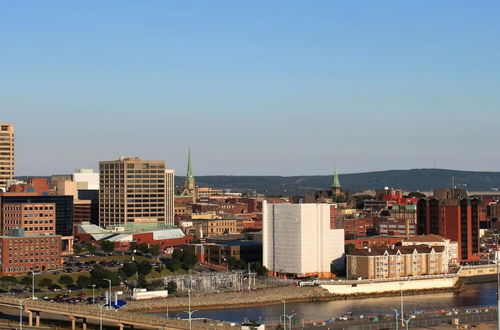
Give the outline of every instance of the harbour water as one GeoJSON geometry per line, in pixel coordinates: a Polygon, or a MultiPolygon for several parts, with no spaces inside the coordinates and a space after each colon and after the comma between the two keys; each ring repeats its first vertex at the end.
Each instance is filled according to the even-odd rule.
{"type": "MultiPolygon", "coordinates": [[[[394,297],[385,297],[366,299],[342,300],[333,301],[292,303],[286,304],[286,315],[295,313],[294,320],[318,321],[340,316],[351,311],[354,315],[376,315],[392,313],[393,308],[400,309],[400,296],[394,297]]],[[[451,293],[428,294],[415,296],[404,296],[404,311],[412,311],[446,309],[461,307],[470,307],[489,306],[497,304],[496,291],[496,283],[483,283],[481,284],[468,284],[465,289],[459,292],[451,293]]],[[[193,314],[193,318],[207,318],[240,323],[246,319],[269,323],[278,321],[283,312],[283,304],[276,305],[220,310],[205,310],[197,311],[193,314]]],[[[188,313],[178,312],[169,313],[170,318],[186,318],[188,313]]],[[[166,313],[154,315],[166,317],[166,313]]]]}

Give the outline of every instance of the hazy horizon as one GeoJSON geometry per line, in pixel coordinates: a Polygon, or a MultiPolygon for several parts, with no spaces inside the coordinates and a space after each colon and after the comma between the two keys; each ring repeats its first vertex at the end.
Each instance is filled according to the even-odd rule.
{"type": "MultiPolygon", "coordinates": [[[[450,171],[459,172],[491,173],[500,173],[500,171],[478,171],[459,169],[435,168],[409,168],[407,169],[389,169],[372,171],[354,172],[347,172],[343,173],[339,172],[339,176],[355,174],[374,173],[382,172],[399,171],[422,170],[450,171]]],[[[302,174],[287,175],[273,174],[206,174],[198,175],[194,173],[194,177],[201,176],[256,176],[274,176],[285,177],[308,176],[333,176],[333,171],[332,173],[302,174]]],[[[66,172],[62,172],[47,174],[16,174],[15,177],[47,177],[53,175],[66,175],[73,174],[75,169],[66,172]]],[[[185,176],[185,171],[180,173],[175,170],[175,177],[181,177],[185,176]]],[[[92,168],[96,174],[99,172],[98,168],[92,168]]]]}
{"type": "Polygon", "coordinates": [[[71,172],[77,168],[97,168],[98,161],[117,159],[120,155],[163,160],[180,175],[185,174],[187,151],[191,146],[194,175],[330,175],[336,165],[340,173],[356,173],[401,168],[452,168],[479,171],[500,171],[500,154],[494,150],[500,138],[500,41],[500,3],[495,1],[470,2],[464,1],[375,2],[357,1],[254,1],[250,2],[86,1],[77,0],[68,2],[34,1],[8,1],[0,3],[0,121],[16,125],[16,175],[45,175],[71,172]]]}

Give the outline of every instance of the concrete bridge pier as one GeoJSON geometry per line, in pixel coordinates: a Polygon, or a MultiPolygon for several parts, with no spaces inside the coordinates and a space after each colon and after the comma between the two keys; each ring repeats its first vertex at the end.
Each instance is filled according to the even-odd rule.
{"type": "Polygon", "coordinates": [[[87,321],[84,317],[82,320],[82,326],[83,330],[87,330],[87,321]]]}
{"type": "Polygon", "coordinates": [[[72,330],[76,330],[76,318],[72,316],[69,316],[69,318],[71,322],[71,328],[72,330]]]}
{"type": "Polygon", "coordinates": [[[28,326],[32,327],[33,325],[33,312],[29,310],[26,309],[26,313],[28,314],[28,326]]]}
{"type": "Polygon", "coordinates": [[[118,323],[119,330],[124,330],[124,325],[120,323],[119,325],[118,323]]]}
{"type": "Polygon", "coordinates": [[[35,326],[38,327],[40,326],[40,312],[35,312],[35,326]]]}

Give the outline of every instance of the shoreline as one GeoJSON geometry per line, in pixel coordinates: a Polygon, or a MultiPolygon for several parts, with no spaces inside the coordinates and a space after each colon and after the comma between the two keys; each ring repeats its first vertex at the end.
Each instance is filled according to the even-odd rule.
{"type": "MultiPolygon", "coordinates": [[[[293,287],[284,287],[282,288],[272,288],[260,289],[250,292],[235,292],[213,293],[200,294],[192,296],[191,308],[195,308],[199,310],[210,310],[233,309],[252,307],[270,306],[280,304],[285,300],[290,303],[307,302],[318,302],[342,300],[368,299],[376,297],[389,297],[401,295],[399,290],[377,294],[366,294],[340,295],[330,294],[327,290],[320,287],[311,287],[307,288],[293,287]]],[[[187,297],[174,297],[160,300],[150,300],[129,302],[123,309],[128,311],[147,314],[152,313],[177,312],[185,310],[188,306],[187,297]]],[[[431,293],[439,293],[458,292],[465,289],[466,285],[463,281],[459,281],[454,287],[437,289],[432,288],[426,289],[405,291],[405,295],[422,295],[431,293]]]]}

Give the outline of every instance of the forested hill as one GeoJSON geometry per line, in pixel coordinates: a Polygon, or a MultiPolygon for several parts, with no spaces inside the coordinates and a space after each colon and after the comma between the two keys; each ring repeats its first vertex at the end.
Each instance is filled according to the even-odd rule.
{"type": "MultiPolygon", "coordinates": [[[[454,176],[456,186],[463,187],[466,183],[466,188],[470,191],[489,191],[500,188],[500,172],[480,172],[437,169],[412,169],[410,170],[393,170],[361,173],[343,174],[339,176],[342,187],[352,192],[357,192],[369,189],[380,189],[386,186],[401,189],[405,191],[430,191],[434,188],[451,187],[454,176]]],[[[196,185],[201,186],[209,186],[214,188],[235,189],[254,189],[260,193],[280,195],[290,195],[330,188],[333,175],[296,176],[224,176],[196,176],[196,185]]],[[[176,185],[182,185],[184,177],[176,176],[175,181],[176,185]]],[[[27,176],[23,176],[19,179],[27,179],[27,176]]]]}
{"type": "MultiPolygon", "coordinates": [[[[430,191],[434,188],[451,187],[454,176],[456,186],[463,187],[466,183],[468,191],[488,191],[493,189],[500,188],[500,172],[480,172],[437,169],[412,169],[410,170],[393,170],[361,173],[343,174],[339,176],[343,189],[348,189],[352,192],[357,192],[369,189],[380,189],[386,186],[402,189],[406,191],[430,191]]],[[[332,175],[315,175],[313,176],[196,176],[196,183],[200,186],[208,186],[216,188],[235,189],[256,189],[259,193],[288,195],[330,188],[332,180],[332,175]]],[[[176,177],[176,185],[181,185],[184,179],[183,177],[176,177]]]]}

